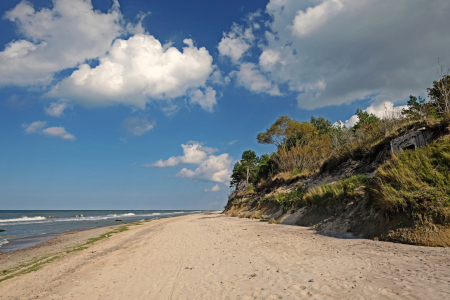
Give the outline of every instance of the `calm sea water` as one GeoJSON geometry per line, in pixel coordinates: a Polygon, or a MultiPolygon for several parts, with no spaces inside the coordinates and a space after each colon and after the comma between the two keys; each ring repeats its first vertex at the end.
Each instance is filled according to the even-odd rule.
{"type": "Polygon", "coordinates": [[[195,213],[201,211],[173,211],[151,210],[46,210],[42,210],[22,211],[0,211],[0,229],[5,231],[0,232],[0,251],[5,252],[30,247],[71,230],[83,229],[134,222],[141,220],[146,220],[164,217],[178,216],[195,213]],[[122,219],[121,223],[115,220],[122,219]]]}

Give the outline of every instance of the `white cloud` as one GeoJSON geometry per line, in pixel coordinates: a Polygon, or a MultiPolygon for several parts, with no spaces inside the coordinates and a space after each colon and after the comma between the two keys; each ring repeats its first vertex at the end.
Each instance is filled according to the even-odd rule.
{"type": "Polygon", "coordinates": [[[71,140],[71,141],[75,140],[75,136],[74,135],[67,132],[64,127],[51,127],[44,129],[42,132],[46,135],[53,137],[57,137],[62,139],[71,140]]]}
{"type": "Polygon", "coordinates": [[[238,143],[238,140],[234,140],[230,142],[228,142],[228,145],[234,145],[237,141],[238,143]]]}
{"type": "Polygon", "coordinates": [[[271,71],[276,63],[280,60],[280,53],[277,51],[270,49],[266,49],[268,50],[263,51],[259,58],[259,63],[260,65],[264,71],[271,71]]]}
{"type": "Polygon", "coordinates": [[[394,108],[394,103],[393,103],[389,101],[384,101],[386,102],[375,103],[368,107],[366,110],[369,114],[373,114],[378,117],[381,118],[389,117],[393,114],[400,114],[402,111],[408,107],[407,105],[399,106],[395,106],[394,108]]]}
{"type": "Polygon", "coordinates": [[[183,152],[183,156],[171,157],[166,160],[159,160],[152,164],[144,164],[145,167],[170,167],[177,166],[181,164],[188,164],[197,165],[198,167],[194,170],[183,168],[175,176],[180,177],[189,178],[195,180],[203,180],[217,182],[227,182],[230,180],[231,172],[231,166],[233,159],[226,153],[217,156],[212,154],[218,149],[202,146],[202,143],[191,141],[186,144],[182,144],[183,152]]]}
{"type": "Polygon", "coordinates": [[[146,118],[134,117],[130,117],[125,119],[122,123],[120,127],[125,133],[131,136],[139,136],[150,130],[155,126],[155,122],[149,122],[146,118]]]}
{"type": "MultiPolygon", "coordinates": [[[[376,116],[381,119],[394,115],[398,116],[403,110],[407,108],[407,105],[401,106],[395,106],[394,108],[394,103],[393,103],[389,101],[385,101],[385,102],[374,103],[364,110],[365,111],[376,116]]],[[[359,118],[355,115],[354,115],[348,120],[347,120],[343,123],[345,127],[349,128],[353,127],[357,122],[358,124],[359,118]]]]}
{"type": "Polygon", "coordinates": [[[47,96],[54,97],[61,97],[73,100],[87,106],[104,106],[116,104],[127,104],[143,109],[150,100],[172,99],[183,95],[189,90],[204,86],[213,69],[212,58],[206,48],[195,48],[191,39],[184,39],[185,46],[182,52],[172,46],[165,50],[160,42],[149,34],[138,34],[126,40],[117,39],[107,54],[100,57],[100,64],[92,69],[88,64],[83,64],[67,78],[57,85],[47,96]]]}
{"type": "Polygon", "coordinates": [[[49,107],[45,108],[45,113],[51,116],[58,117],[64,115],[64,110],[69,107],[67,103],[65,102],[52,102],[49,107]]]}
{"type": "MultiPolygon", "coordinates": [[[[443,28],[450,28],[450,3],[446,0],[436,0],[431,3],[420,0],[402,1],[354,0],[270,0],[266,7],[266,15],[268,20],[263,24],[268,27],[264,35],[255,37],[259,49],[251,49],[259,52],[259,65],[243,70],[251,74],[241,78],[240,84],[250,90],[265,93],[273,93],[268,84],[284,88],[279,93],[285,94],[296,93],[299,107],[309,109],[352,102],[361,99],[396,102],[404,100],[411,94],[419,95],[425,92],[435,78],[438,58],[447,58],[450,47],[450,31],[443,28]],[[246,82],[245,78],[257,78],[246,82]]],[[[239,64],[254,63],[255,58],[247,60],[243,55],[240,59],[239,64]]]]}
{"type": "Polygon", "coordinates": [[[358,124],[359,119],[358,116],[354,115],[348,120],[347,120],[342,124],[346,127],[349,128],[353,127],[357,122],[358,124]]]}
{"type": "Polygon", "coordinates": [[[216,192],[220,190],[219,185],[217,184],[210,189],[206,189],[203,191],[208,192],[216,192]]]}
{"type": "Polygon", "coordinates": [[[222,56],[226,56],[230,57],[233,62],[237,63],[239,60],[247,51],[250,48],[254,38],[252,31],[250,28],[244,30],[243,27],[234,24],[231,31],[228,34],[224,33],[222,38],[218,45],[219,52],[222,56]]]}
{"type": "Polygon", "coordinates": [[[176,166],[180,164],[195,164],[199,165],[208,159],[208,155],[209,155],[219,150],[214,148],[202,146],[202,143],[197,142],[191,141],[186,144],[182,144],[181,146],[183,149],[183,156],[171,157],[167,160],[159,160],[152,164],[146,164],[146,166],[161,167],[169,167],[176,166]]]}
{"type": "Polygon", "coordinates": [[[47,124],[47,122],[45,121],[37,121],[30,124],[22,124],[22,128],[24,128],[26,134],[35,133],[41,131],[47,124]]]}
{"type": "Polygon", "coordinates": [[[39,134],[43,134],[52,137],[56,137],[67,140],[71,140],[71,141],[75,140],[75,136],[74,135],[67,132],[64,127],[52,127],[44,128],[47,126],[47,122],[43,121],[37,121],[30,124],[22,124],[22,128],[24,128],[25,133],[28,134],[35,133],[39,134]]]}
{"type": "Polygon", "coordinates": [[[213,108],[216,103],[217,103],[216,98],[216,92],[213,88],[209,87],[207,87],[204,93],[199,89],[190,92],[190,99],[191,103],[194,103],[198,104],[204,109],[210,112],[213,112],[213,108]]]}
{"type": "Polygon", "coordinates": [[[267,93],[274,96],[279,96],[280,94],[279,88],[270,81],[258,70],[256,65],[252,63],[242,63],[239,67],[239,71],[235,72],[237,79],[237,84],[245,87],[251,91],[258,93],[267,93]]]}
{"type": "Polygon", "coordinates": [[[293,21],[292,30],[295,35],[302,37],[313,32],[315,28],[318,28],[339,12],[343,8],[343,4],[338,0],[327,0],[316,6],[307,8],[306,11],[299,10],[296,15],[293,21]]]}
{"type": "Polygon", "coordinates": [[[3,16],[4,19],[14,22],[24,39],[11,41],[0,54],[0,85],[17,85],[22,86],[40,84],[45,85],[50,83],[53,78],[54,73],[67,68],[75,67],[81,62],[103,55],[110,48],[111,42],[123,32],[121,25],[122,17],[118,4],[115,0],[112,7],[107,14],[93,9],[91,1],[77,0],[53,0],[53,8],[43,8],[36,12],[31,4],[25,1],[21,2],[3,16]]]}
{"type": "Polygon", "coordinates": [[[200,164],[200,166],[194,170],[184,168],[175,176],[180,177],[185,177],[190,178],[196,180],[204,180],[216,182],[226,182],[230,180],[231,172],[231,166],[233,159],[226,153],[218,156],[210,155],[207,160],[200,164]]]}
{"type": "MultiPolygon", "coordinates": [[[[35,10],[28,2],[23,1],[2,17],[14,23],[23,38],[9,42],[0,53],[0,85],[37,86],[43,90],[50,90],[45,96],[52,98],[70,100],[75,103],[91,107],[125,104],[144,109],[147,103],[153,100],[169,100],[185,95],[200,88],[207,90],[206,82],[215,68],[212,64],[212,57],[204,47],[195,47],[191,39],[184,39],[186,46],[182,50],[172,47],[170,43],[163,45],[151,35],[145,32],[142,22],[148,14],[140,13],[135,23],[127,23],[120,12],[118,0],[113,0],[112,6],[106,14],[94,8],[90,0],[54,0],[52,7],[35,10]],[[70,76],[54,84],[54,74],[69,68],[77,68],[70,76]],[[100,60],[98,65],[92,67],[87,63],[96,59],[100,60]],[[132,34],[127,40],[118,38],[127,34],[132,34]]],[[[47,115],[62,116],[67,104],[58,103],[46,108],[47,115]]],[[[210,112],[215,102],[210,93],[202,101],[196,102],[210,112]]]]}

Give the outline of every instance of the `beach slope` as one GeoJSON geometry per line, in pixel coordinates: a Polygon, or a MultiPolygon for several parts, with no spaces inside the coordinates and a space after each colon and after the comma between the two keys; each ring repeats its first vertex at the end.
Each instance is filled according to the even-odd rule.
{"type": "Polygon", "coordinates": [[[449,248],[431,248],[359,239],[349,239],[319,235],[312,229],[305,227],[269,224],[255,220],[233,218],[215,212],[155,220],[129,229],[92,244],[86,249],[65,254],[36,271],[0,282],[0,299],[199,299],[428,299],[450,299],[449,248]]]}

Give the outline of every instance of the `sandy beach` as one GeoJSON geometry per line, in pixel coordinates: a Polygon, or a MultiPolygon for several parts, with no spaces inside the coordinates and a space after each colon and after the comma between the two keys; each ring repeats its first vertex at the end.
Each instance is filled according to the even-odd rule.
{"type": "MultiPolygon", "coordinates": [[[[128,231],[117,233],[108,238],[94,243],[84,250],[65,254],[36,271],[0,282],[0,299],[450,299],[450,249],[422,247],[360,239],[347,239],[320,235],[306,227],[270,224],[256,220],[233,218],[215,212],[155,220],[138,226],[131,226],[128,231]]],[[[39,255],[56,252],[79,243],[66,236],[65,243],[58,242],[19,253],[1,254],[0,259],[1,270],[30,258],[29,251],[39,251],[39,255]]],[[[79,239],[101,233],[106,228],[73,236],[79,239]]]]}

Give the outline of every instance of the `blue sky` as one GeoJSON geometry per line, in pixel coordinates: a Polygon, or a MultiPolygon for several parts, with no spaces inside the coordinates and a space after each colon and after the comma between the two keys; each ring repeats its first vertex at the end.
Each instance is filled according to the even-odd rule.
{"type": "Polygon", "coordinates": [[[340,120],[350,125],[355,122],[354,112],[360,108],[381,116],[388,110],[400,109],[410,95],[425,95],[426,90],[437,77],[438,61],[447,64],[450,46],[449,19],[450,5],[448,1],[402,0],[381,2],[377,0],[276,0],[238,1],[129,1],[93,0],[15,1],[8,0],[0,2],[0,139],[0,209],[222,209],[226,202],[231,169],[244,150],[253,149],[259,155],[273,151],[274,147],[256,144],[256,136],[284,114],[300,121],[309,121],[311,116],[323,116],[334,122],[340,120]]]}

